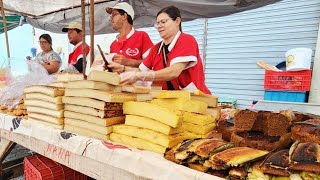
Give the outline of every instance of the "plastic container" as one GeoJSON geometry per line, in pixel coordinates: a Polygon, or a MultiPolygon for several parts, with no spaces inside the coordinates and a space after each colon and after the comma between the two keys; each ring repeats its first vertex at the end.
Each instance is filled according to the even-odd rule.
{"type": "Polygon", "coordinates": [[[281,72],[265,70],[264,87],[264,89],[269,90],[275,90],[296,91],[310,91],[311,79],[312,70],[298,71],[281,71],[281,72]]]}
{"type": "Polygon", "coordinates": [[[306,92],[302,92],[284,91],[272,91],[266,90],[264,94],[264,100],[277,101],[294,102],[306,102],[307,100],[307,94],[306,92]]]}
{"type": "Polygon", "coordinates": [[[294,71],[309,70],[311,66],[311,64],[312,50],[308,48],[293,48],[295,49],[291,49],[286,52],[286,70],[289,71],[294,71]]]}
{"type": "Polygon", "coordinates": [[[85,180],[89,179],[88,176],[69,168],[54,161],[43,156],[39,155],[32,155],[34,156],[29,156],[24,159],[24,172],[25,180],[85,180]]]}

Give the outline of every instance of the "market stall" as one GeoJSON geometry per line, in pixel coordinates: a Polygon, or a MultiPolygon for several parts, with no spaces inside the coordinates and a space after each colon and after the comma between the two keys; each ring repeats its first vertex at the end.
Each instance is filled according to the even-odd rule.
{"type": "MultiPolygon", "coordinates": [[[[88,77],[85,81],[82,76],[65,75],[66,79],[60,87],[51,91],[40,86],[26,87],[24,103],[28,112],[28,120],[6,114],[0,114],[1,129],[0,134],[6,145],[0,152],[4,154],[9,151],[13,144],[17,143],[47,157],[96,179],[107,179],[111,177],[115,179],[213,179],[220,179],[219,177],[193,170],[190,168],[167,161],[163,156],[164,152],[178,144],[171,141],[171,132],[180,132],[179,126],[184,126],[182,130],[198,134],[187,138],[179,136],[180,140],[196,138],[208,138],[207,134],[216,127],[216,120],[220,118],[220,114],[216,113],[216,107],[216,98],[192,92],[198,99],[192,99],[190,92],[182,95],[178,93],[159,95],[153,95],[144,89],[136,89],[136,87],[118,88],[120,78],[109,74],[100,75],[96,74],[88,77]],[[141,116],[140,119],[147,118],[163,123],[166,133],[159,134],[155,127],[145,127],[154,130],[150,133],[169,141],[161,142],[155,138],[146,137],[142,134],[129,131],[135,128],[141,128],[142,125],[132,128],[127,127],[128,115],[141,116]],[[107,113],[108,109],[104,109],[107,103],[124,103],[123,114],[119,113],[119,109],[112,109],[113,116],[107,113]],[[167,106],[172,110],[183,111],[182,115],[173,113],[162,109],[163,106],[167,106]],[[129,105],[128,101],[151,101],[149,104],[133,104],[129,105]],[[87,136],[78,135],[83,129],[87,132],[87,136]],[[172,100],[169,101],[161,100],[151,100],[155,97],[172,100]],[[139,150],[128,146],[134,146],[137,141],[137,148],[149,150],[139,150]],[[77,124],[79,120],[85,121],[81,126],[77,124]],[[139,106],[145,111],[133,109],[139,106]],[[45,116],[39,116],[39,112],[44,112],[45,116]],[[179,121],[181,115],[184,125],[179,121]],[[110,118],[119,117],[120,114],[121,118],[112,119],[112,123],[110,118]],[[129,141],[140,139],[133,143],[129,141]],[[122,117],[126,115],[126,122],[122,117]],[[80,106],[85,106],[79,111],[80,106]],[[149,152],[154,151],[161,154],[149,152]],[[110,78],[100,78],[106,76],[110,78]],[[214,101],[213,105],[209,105],[214,101]]],[[[262,133],[278,138],[289,132],[289,128],[294,122],[284,115],[277,113],[269,113],[275,116],[282,116],[281,121],[286,123],[285,127],[281,129],[282,133],[271,131],[262,133]]],[[[292,108],[292,109],[314,114],[318,114],[317,105],[310,104],[307,109],[292,108]]],[[[259,155],[253,158],[263,158],[268,152],[258,148],[253,151],[259,155]]],[[[256,106],[255,109],[277,111],[280,107],[269,108],[256,106]]],[[[214,156],[207,156],[205,160],[209,163],[214,162],[214,156]]],[[[251,131],[253,127],[242,129],[238,125],[239,129],[251,131]]],[[[256,117],[257,112],[247,112],[252,115],[256,117]]],[[[150,130],[139,129],[144,132],[150,132],[150,130]]],[[[215,168],[213,164],[206,167],[215,168]]],[[[250,124],[255,124],[255,118],[250,124]]]]}
{"type": "Polygon", "coordinates": [[[77,135],[38,124],[31,123],[26,120],[3,114],[0,114],[1,131],[1,138],[3,138],[19,144],[49,158],[96,179],[179,179],[221,179],[211,175],[196,171],[176,164],[166,160],[162,155],[155,153],[136,149],[125,146],[109,141],[104,141],[77,135]]]}

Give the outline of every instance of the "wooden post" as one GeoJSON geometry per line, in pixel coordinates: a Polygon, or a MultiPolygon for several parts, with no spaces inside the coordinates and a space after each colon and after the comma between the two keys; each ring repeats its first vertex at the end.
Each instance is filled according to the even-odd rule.
{"type": "Polygon", "coordinates": [[[10,69],[10,54],[9,43],[7,29],[6,20],[4,10],[3,0],[0,0],[1,16],[2,14],[3,22],[4,30],[6,41],[7,52],[8,60],[8,65],[10,69]]]}
{"type": "Polygon", "coordinates": [[[91,53],[90,58],[90,67],[92,66],[94,59],[94,23],[95,25],[94,20],[94,0],[90,0],[90,55],[91,53]]]}
{"type": "Polygon", "coordinates": [[[82,23],[82,30],[83,28],[82,34],[83,32],[82,37],[82,42],[83,58],[83,75],[86,79],[85,71],[86,72],[86,46],[85,35],[86,37],[85,21],[85,1],[83,0],[81,0],[81,7],[82,23]]]}

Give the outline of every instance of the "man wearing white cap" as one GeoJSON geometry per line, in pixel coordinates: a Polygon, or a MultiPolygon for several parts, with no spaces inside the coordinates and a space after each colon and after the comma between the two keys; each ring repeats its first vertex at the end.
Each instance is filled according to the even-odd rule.
{"type": "Polygon", "coordinates": [[[123,69],[125,66],[138,67],[141,63],[144,58],[146,58],[149,53],[150,49],[153,45],[151,40],[147,33],[142,31],[138,31],[133,28],[134,11],[132,6],[125,2],[117,3],[114,7],[108,7],[106,10],[107,13],[110,14],[110,21],[112,25],[113,29],[119,33],[116,40],[111,44],[110,49],[110,53],[115,53],[117,54],[113,57],[113,61],[123,65],[123,69]]]}
{"type": "MultiPolygon", "coordinates": [[[[62,29],[63,32],[67,32],[68,34],[68,38],[70,43],[74,45],[74,47],[73,52],[69,54],[68,63],[69,64],[73,65],[79,72],[82,72],[83,70],[83,58],[82,39],[82,25],[78,22],[71,22],[68,26],[62,29]]],[[[87,56],[90,50],[90,48],[86,43],[86,56],[87,56]]]]}

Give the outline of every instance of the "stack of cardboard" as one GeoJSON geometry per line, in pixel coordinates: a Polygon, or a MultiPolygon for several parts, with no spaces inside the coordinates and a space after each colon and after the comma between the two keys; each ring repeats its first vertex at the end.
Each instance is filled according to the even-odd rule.
{"type": "Polygon", "coordinates": [[[24,103],[27,109],[28,115],[28,120],[38,123],[40,123],[56,128],[63,129],[64,119],[63,120],[64,114],[64,107],[62,101],[62,97],[64,94],[64,89],[50,86],[32,85],[34,86],[29,86],[24,89],[25,98],[24,103]]]}
{"type": "Polygon", "coordinates": [[[172,111],[166,108],[153,104],[145,102],[125,102],[123,107],[124,113],[126,116],[125,125],[118,125],[113,127],[113,131],[110,136],[111,140],[131,146],[159,153],[164,153],[168,147],[172,147],[186,139],[193,138],[190,133],[182,133],[183,131],[181,124],[182,120],[182,114],[178,111],[172,111]]]}
{"type": "Polygon", "coordinates": [[[65,104],[65,130],[71,132],[87,136],[105,140],[107,139],[112,130],[112,126],[116,124],[124,123],[124,117],[122,108],[123,102],[128,101],[136,100],[135,94],[121,93],[122,88],[118,86],[120,82],[120,78],[118,74],[101,71],[91,71],[88,77],[88,80],[85,80],[70,82],[66,85],[65,94],[63,101],[65,104]]]}
{"type": "Polygon", "coordinates": [[[175,110],[180,110],[183,114],[183,121],[182,125],[184,130],[188,132],[194,133],[194,135],[200,138],[205,138],[209,136],[210,132],[212,132],[216,125],[216,121],[220,116],[220,109],[216,108],[217,104],[217,97],[209,95],[198,95],[192,94],[187,91],[162,91],[157,95],[157,99],[152,100],[151,103],[160,105],[160,106],[175,110]]]}

